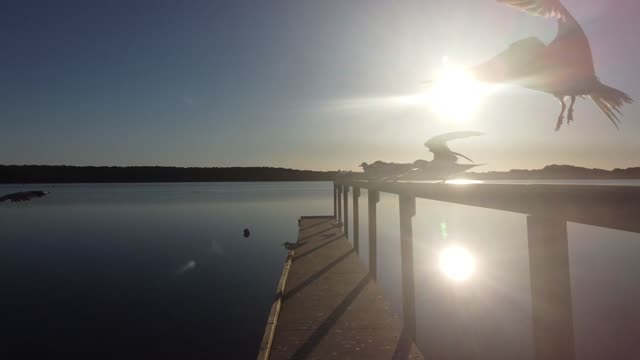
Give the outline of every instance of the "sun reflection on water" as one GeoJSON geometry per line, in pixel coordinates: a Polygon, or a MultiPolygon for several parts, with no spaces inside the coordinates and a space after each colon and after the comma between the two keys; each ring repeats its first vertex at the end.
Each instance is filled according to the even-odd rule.
{"type": "Polygon", "coordinates": [[[452,179],[450,180],[446,180],[445,183],[448,184],[462,185],[475,184],[480,184],[484,182],[479,180],[465,179],[452,179]]]}

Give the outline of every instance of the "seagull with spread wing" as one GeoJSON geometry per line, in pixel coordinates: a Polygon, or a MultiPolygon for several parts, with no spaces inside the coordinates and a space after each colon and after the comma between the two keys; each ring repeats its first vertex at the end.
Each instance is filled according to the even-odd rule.
{"type": "Polygon", "coordinates": [[[561,111],[557,119],[556,132],[560,129],[563,123],[565,110],[567,110],[567,124],[573,121],[573,107],[577,96],[583,97],[588,96],[617,128],[620,121],[617,115],[622,115],[620,108],[626,103],[634,102],[628,95],[621,91],[601,83],[595,73],[592,55],[588,40],[583,30],[576,20],[562,4],[559,0],[496,0],[502,3],[534,15],[556,18],[558,28],[556,38],[548,44],[544,44],[540,39],[533,37],[527,38],[514,43],[506,50],[485,63],[471,69],[477,79],[488,82],[516,84],[527,88],[552,94],[561,102],[561,111]],[[565,100],[568,96],[571,100],[568,109],[565,100]]]}
{"type": "Polygon", "coordinates": [[[482,165],[480,164],[462,164],[458,163],[459,158],[463,158],[473,163],[473,160],[466,156],[457,152],[452,151],[448,145],[448,141],[476,136],[484,135],[484,133],[475,131],[456,131],[435,136],[426,141],[424,145],[435,155],[431,161],[423,160],[417,160],[413,163],[415,168],[415,173],[423,177],[427,177],[433,179],[446,180],[453,176],[460,174],[471,168],[482,165]]]}

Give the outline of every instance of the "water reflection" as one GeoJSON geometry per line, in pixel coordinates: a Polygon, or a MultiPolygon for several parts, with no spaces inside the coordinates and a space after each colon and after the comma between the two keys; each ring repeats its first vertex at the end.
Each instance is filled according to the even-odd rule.
{"type": "Polygon", "coordinates": [[[462,282],[467,280],[475,273],[475,260],[470,252],[466,248],[456,245],[451,245],[441,250],[438,257],[439,268],[447,277],[456,282],[462,282]]]}
{"type": "MultiPolygon", "coordinates": [[[[35,358],[45,356],[56,358],[106,358],[255,359],[286,254],[280,245],[283,241],[295,241],[297,234],[297,218],[302,215],[328,214],[332,209],[331,183],[310,183],[190,183],[168,184],[71,184],[37,185],[38,189],[49,191],[50,195],[28,203],[0,203],[0,282],[2,289],[0,308],[12,310],[3,313],[0,330],[5,335],[1,352],[4,358],[35,358]],[[251,229],[251,238],[245,239],[241,231],[245,228],[251,229]]],[[[28,186],[0,185],[0,194],[21,191],[28,186]]]]}

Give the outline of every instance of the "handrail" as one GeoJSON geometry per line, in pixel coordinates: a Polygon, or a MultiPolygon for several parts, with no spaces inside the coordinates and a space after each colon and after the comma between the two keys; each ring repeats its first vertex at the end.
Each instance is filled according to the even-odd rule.
{"type": "Polygon", "coordinates": [[[554,218],[577,223],[633,232],[640,232],[640,222],[638,216],[640,209],[640,186],[574,185],[536,184],[456,184],[360,181],[338,180],[337,185],[358,187],[383,192],[498,210],[554,218]]]}
{"type": "Polygon", "coordinates": [[[413,257],[412,219],[415,214],[415,199],[420,198],[524,214],[528,215],[527,222],[535,358],[539,360],[556,359],[575,359],[567,229],[566,222],[572,222],[640,233],[640,221],[637,220],[640,212],[640,186],[557,185],[553,184],[464,184],[393,182],[353,180],[343,178],[334,180],[334,215],[347,233],[349,227],[348,198],[349,187],[353,187],[354,205],[353,232],[357,235],[359,227],[357,201],[361,189],[368,189],[369,259],[371,277],[376,280],[377,262],[377,220],[376,209],[380,191],[399,195],[399,207],[401,247],[401,262],[404,328],[414,341],[416,336],[415,301],[413,257]]]}

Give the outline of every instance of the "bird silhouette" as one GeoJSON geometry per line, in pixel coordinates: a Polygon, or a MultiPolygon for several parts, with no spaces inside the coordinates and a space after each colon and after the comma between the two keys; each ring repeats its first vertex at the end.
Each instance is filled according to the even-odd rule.
{"type": "Polygon", "coordinates": [[[360,165],[363,169],[366,178],[372,180],[384,180],[397,179],[398,177],[415,168],[414,164],[410,163],[397,163],[378,161],[376,161],[372,164],[368,164],[364,162],[360,165]]]}
{"type": "Polygon", "coordinates": [[[576,20],[559,0],[496,0],[499,2],[534,15],[557,18],[557,35],[549,44],[544,44],[539,38],[531,37],[513,43],[509,48],[488,61],[471,69],[471,71],[480,81],[515,84],[527,88],[551,94],[559,100],[561,107],[555,130],[559,130],[563,124],[565,109],[567,109],[567,124],[573,121],[573,107],[577,96],[583,97],[588,96],[617,128],[620,121],[617,115],[622,115],[620,108],[626,103],[633,103],[632,99],[625,93],[602,83],[596,75],[589,42],[583,30],[576,20]],[[568,109],[565,102],[565,97],[571,97],[568,109]]]}
{"type": "Polygon", "coordinates": [[[31,199],[46,196],[49,192],[42,191],[36,190],[38,191],[30,191],[18,192],[5,195],[0,198],[0,202],[8,201],[13,202],[17,202],[30,201],[31,199]]]}
{"type": "Polygon", "coordinates": [[[287,242],[280,244],[283,246],[288,250],[295,250],[299,245],[296,243],[287,242]]]}
{"type": "Polygon", "coordinates": [[[416,160],[413,164],[414,170],[406,172],[403,176],[418,175],[423,178],[427,177],[431,179],[446,180],[453,176],[460,174],[471,168],[483,165],[481,164],[462,164],[458,163],[459,158],[463,158],[469,161],[473,162],[469,157],[451,150],[448,145],[448,141],[476,136],[484,135],[484,133],[475,131],[456,131],[435,136],[427,140],[424,144],[434,156],[431,161],[423,160],[416,160]]]}
{"type": "Polygon", "coordinates": [[[473,167],[479,166],[482,164],[462,164],[458,163],[458,158],[463,158],[469,161],[473,162],[471,159],[464,155],[451,150],[448,145],[448,141],[475,136],[484,135],[483,133],[475,131],[456,131],[435,136],[426,141],[424,145],[435,155],[431,161],[425,160],[417,160],[412,163],[389,163],[381,161],[377,161],[372,164],[368,164],[364,162],[359,166],[363,168],[366,177],[371,180],[396,180],[416,176],[445,180],[453,176],[461,173],[473,167]]]}

